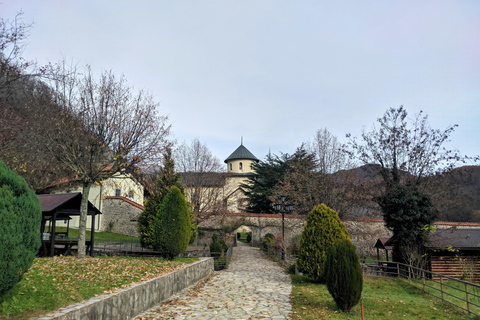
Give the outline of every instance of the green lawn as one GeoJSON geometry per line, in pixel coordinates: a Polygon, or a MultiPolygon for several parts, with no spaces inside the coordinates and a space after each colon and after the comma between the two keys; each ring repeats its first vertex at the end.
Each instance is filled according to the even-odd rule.
{"type": "MultiPolygon", "coordinates": [[[[106,241],[117,241],[127,243],[139,243],[139,238],[115,233],[103,232],[95,232],[95,241],[101,242],[106,241]]],[[[68,237],[71,238],[78,238],[78,229],[69,228],[69,232],[68,237]]],[[[56,227],[56,232],[66,232],[67,228],[65,227],[56,227]]],[[[90,239],[91,232],[87,230],[86,233],[86,240],[90,239]]]]}
{"type": "MultiPolygon", "coordinates": [[[[365,319],[371,320],[376,319],[461,319],[465,320],[480,319],[480,317],[469,315],[460,309],[429,295],[414,287],[404,280],[400,279],[370,278],[364,277],[364,287],[362,295],[365,319]]],[[[292,294],[293,306],[293,314],[292,319],[361,319],[361,312],[360,303],[352,309],[351,313],[344,313],[337,308],[334,301],[325,285],[312,283],[305,277],[292,275],[293,290],[292,294]]]]}
{"type": "Polygon", "coordinates": [[[10,319],[17,320],[37,317],[50,311],[105,293],[109,293],[126,286],[160,276],[198,260],[194,259],[175,258],[172,262],[158,257],[101,257],[78,259],[69,255],[68,257],[36,258],[32,266],[24,276],[21,282],[0,298],[0,320],[10,319]]]}

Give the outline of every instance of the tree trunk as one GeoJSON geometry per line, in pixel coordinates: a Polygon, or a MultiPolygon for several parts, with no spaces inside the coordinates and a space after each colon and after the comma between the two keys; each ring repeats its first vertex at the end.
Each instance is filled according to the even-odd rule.
{"type": "MultiPolygon", "coordinates": [[[[77,258],[82,259],[86,257],[86,244],[85,246],[87,216],[88,208],[88,200],[90,188],[90,184],[85,182],[84,181],[83,186],[82,197],[80,209],[79,231],[78,236],[78,247],[77,258]]],[[[95,232],[92,229],[91,232],[95,232]]]]}

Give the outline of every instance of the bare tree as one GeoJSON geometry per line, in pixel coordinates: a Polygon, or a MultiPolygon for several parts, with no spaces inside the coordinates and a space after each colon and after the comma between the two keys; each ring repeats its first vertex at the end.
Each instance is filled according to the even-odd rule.
{"type": "Polygon", "coordinates": [[[307,143],[307,149],[314,154],[317,161],[318,169],[321,172],[325,174],[332,174],[341,170],[345,170],[353,168],[354,165],[349,156],[343,149],[343,145],[338,141],[337,137],[327,130],[327,128],[324,128],[317,131],[312,142],[307,143]]]}
{"type": "Polygon", "coordinates": [[[219,159],[213,155],[206,145],[201,143],[198,139],[194,139],[190,144],[183,143],[175,150],[175,161],[178,171],[182,177],[182,183],[186,185],[186,193],[187,199],[193,207],[193,211],[197,214],[197,218],[207,213],[211,213],[218,212],[224,209],[223,199],[228,195],[227,175],[219,159]]]}
{"type": "Polygon", "coordinates": [[[82,75],[75,70],[62,73],[61,81],[52,81],[55,103],[60,107],[58,112],[37,115],[49,126],[43,126],[42,139],[38,142],[43,144],[50,154],[68,167],[82,183],[83,191],[79,229],[78,258],[85,258],[85,235],[87,216],[88,195],[92,184],[101,182],[117,173],[134,173],[142,167],[158,161],[167,145],[170,128],[167,117],[159,114],[157,110],[158,106],[151,95],[143,91],[133,92],[133,88],[127,85],[126,79],[122,76],[118,77],[111,71],[104,71],[98,79],[94,78],[91,68],[87,66],[82,75]]]}

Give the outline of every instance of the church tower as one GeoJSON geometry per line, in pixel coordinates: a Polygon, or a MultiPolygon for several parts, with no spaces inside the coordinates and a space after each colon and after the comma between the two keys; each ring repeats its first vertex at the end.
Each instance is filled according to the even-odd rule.
{"type": "Polygon", "coordinates": [[[227,169],[228,173],[237,174],[250,174],[254,172],[253,168],[254,164],[258,163],[259,161],[243,144],[243,138],[240,146],[224,161],[227,165],[227,169]]]}

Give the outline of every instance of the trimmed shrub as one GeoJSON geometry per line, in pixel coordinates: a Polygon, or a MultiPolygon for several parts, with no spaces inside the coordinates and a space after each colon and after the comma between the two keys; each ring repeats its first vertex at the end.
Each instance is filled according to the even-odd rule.
{"type": "Polygon", "coordinates": [[[247,239],[246,239],[248,243],[250,243],[252,239],[252,237],[251,233],[248,233],[247,235],[247,239]]]}
{"type": "Polygon", "coordinates": [[[191,236],[192,230],[188,206],[186,201],[180,190],[174,185],[169,191],[165,197],[154,221],[154,249],[160,252],[162,256],[168,259],[171,259],[185,251],[188,246],[191,236]]]}
{"type": "Polygon", "coordinates": [[[42,211],[39,200],[33,191],[29,189],[25,180],[11,170],[0,160],[0,273],[0,296],[12,288],[16,283],[20,282],[23,276],[31,266],[41,244],[40,230],[41,224],[42,211]]]}
{"type": "Polygon", "coordinates": [[[311,279],[317,282],[324,282],[325,278],[325,272],[326,250],[330,247],[338,240],[346,239],[350,240],[348,232],[335,211],[323,204],[321,204],[313,209],[308,215],[305,227],[301,237],[298,256],[298,268],[308,275],[311,279]]]}
{"type": "Polygon", "coordinates": [[[337,240],[334,245],[327,250],[327,258],[325,266],[326,272],[326,282],[328,290],[332,296],[338,308],[345,312],[349,312],[360,300],[363,287],[363,276],[358,254],[355,247],[350,240],[337,240]]]}
{"type": "MultiPolygon", "coordinates": [[[[213,253],[222,253],[223,247],[222,249],[222,244],[219,242],[215,242],[210,245],[210,252],[213,253]]],[[[219,254],[215,255],[215,256],[219,256],[217,255],[219,254]]]]}

